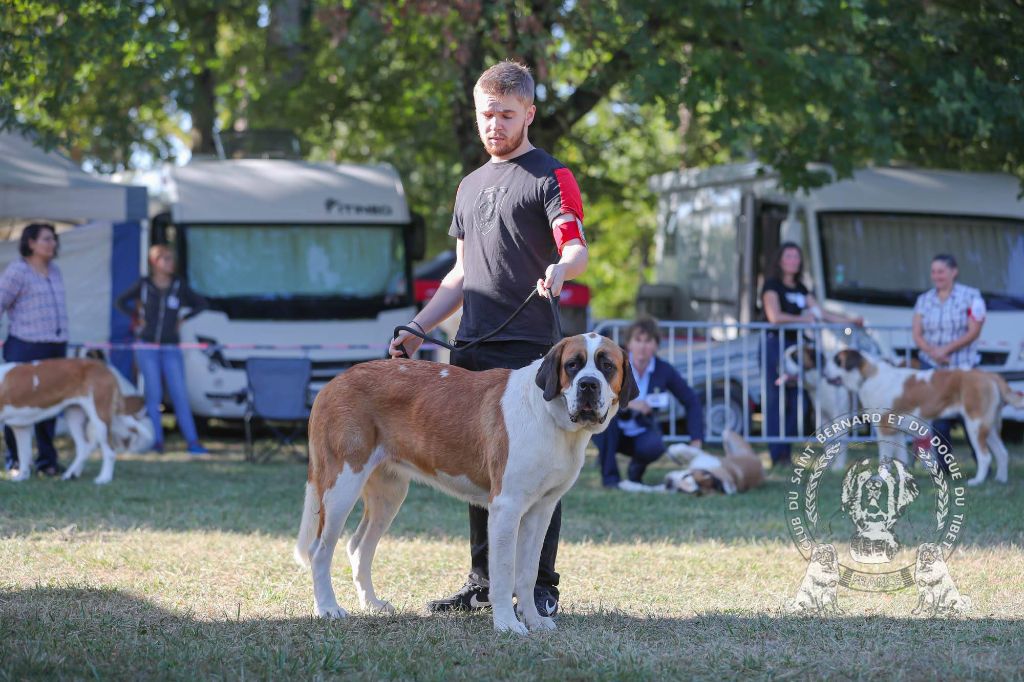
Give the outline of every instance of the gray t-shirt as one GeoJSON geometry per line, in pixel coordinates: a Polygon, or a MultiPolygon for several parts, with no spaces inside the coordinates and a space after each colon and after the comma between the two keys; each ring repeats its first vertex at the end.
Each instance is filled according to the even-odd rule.
{"type": "MultiPolygon", "coordinates": [[[[464,295],[462,320],[456,337],[459,341],[470,342],[494,330],[512,314],[544,275],[547,267],[558,260],[558,246],[550,224],[560,215],[568,213],[583,218],[578,188],[570,171],[543,150],[534,149],[511,160],[487,163],[464,178],[458,190],[449,236],[464,240],[464,295]]],[[[537,296],[502,332],[490,339],[496,341],[520,340],[542,343],[552,343],[554,324],[549,302],[537,296]]]]}

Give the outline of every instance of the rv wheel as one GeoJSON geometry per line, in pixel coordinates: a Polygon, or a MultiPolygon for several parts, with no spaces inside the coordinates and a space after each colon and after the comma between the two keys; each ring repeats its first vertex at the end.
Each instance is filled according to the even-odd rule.
{"type": "Polygon", "coordinates": [[[740,433],[744,433],[743,422],[743,405],[735,390],[730,396],[727,403],[724,392],[716,391],[712,396],[711,404],[707,405],[704,398],[701,402],[704,407],[705,427],[706,437],[719,439],[725,430],[729,429],[740,433]]]}

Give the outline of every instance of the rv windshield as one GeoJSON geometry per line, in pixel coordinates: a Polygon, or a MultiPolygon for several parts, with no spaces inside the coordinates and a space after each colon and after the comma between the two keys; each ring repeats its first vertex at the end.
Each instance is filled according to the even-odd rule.
{"type": "Polygon", "coordinates": [[[958,281],[981,290],[991,310],[1024,310],[1024,222],[982,217],[885,214],[818,213],[827,297],[834,299],[871,304],[913,306],[918,294],[932,287],[930,279],[930,261],[935,254],[948,253],[957,257],[959,269],[958,281]]]}
{"type": "MultiPolygon", "coordinates": [[[[310,317],[301,313],[304,303],[314,306],[323,314],[325,301],[349,302],[352,314],[367,314],[366,306],[387,307],[408,303],[404,236],[401,226],[280,225],[190,225],[183,231],[185,264],[189,283],[197,292],[211,299],[212,306],[247,317],[288,317],[310,317]]],[[[336,310],[326,316],[338,316],[336,310]]]]}

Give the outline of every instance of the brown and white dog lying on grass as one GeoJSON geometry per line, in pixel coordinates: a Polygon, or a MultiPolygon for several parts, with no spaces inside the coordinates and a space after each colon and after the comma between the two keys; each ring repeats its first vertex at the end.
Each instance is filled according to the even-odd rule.
{"type": "Polygon", "coordinates": [[[331,559],[350,511],[362,496],[363,518],[347,545],[353,578],[362,608],[392,611],[390,604],[377,598],[371,579],[371,565],[377,545],[403,502],[412,478],[489,510],[489,585],[495,630],[526,634],[528,630],[555,629],[553,620],[539,615],[533,597],[542,542],[556,504],[578,477],[591,436],[604,430],[619,408],[638,395],[625,352],[606,337],[590,334],[564,338],[543,358],[522,369],[471,372],[461,368],[424,361],[396,359],[361,363],[330,381],[317,396],[310,415],[308,479],[295,559],[312,569],[315,614],[337,619],[348,614],[337,602],[331,581],[331,559]],[[513,593],[519,597],[520,623],[513,605],[513,593]]]}
{"type": "Polygon", "coordinates": [[[123,396],[115,371],[96,360],[67,358],[42,360],[29,363],[9,363],[0,365],[0,423],[11,428],[15,435],[19,459],[18,474],[10,480],[22,481],[31,477],[32,437],[35,424],[63,413],[76,449],[75,459],[64,474],[64,480],[79,477],[90,454],[99,446],[103,455],[101,470],[94,483],[103,484],[112,481],[116,450],[143,451],[151,446],[153,437],[152,427],[144,413],[144,402],[139,396],[123,396]]]}
{"type": "MultiPolygon", "coordinates": [[[[1008,479],[1008,452],[1000,437],[1001,413],[1005,404],[1024,409],[1024,395],[1013,391],[1001,376],[980,370],[919,370],[895,367],[885,362],[874,360],[856,350],[843,350],[836,354],[825,369],[826,378],[857,392],[861,404],[867,409],[879,409],[917,417],[926,422],[934,419],[962,416],[967,434],[978,458],[977,474],[967,482],[970,486],[986,481],[993,453],[997,462],[996,480],[1004,484],[1008,479]]],[[[885,437],[897,432],[895,427],[887,425],[884,420],[877,430],[880,436],[880,458],[890,460],[899,453],[885,437]]]]}
{"type": "Polygon", "coordinates": [[[729,495],[746,492],[763,484],[765,477],[764,467],[761,459],[752,448],[738,433],[728,429],[723,432],[723,446],[725,457],[718,458],[684,444],[677,444],[670,447],[672,459],[685,457],[686,449],[696,450],[697,457],[691,458],[686,469],[672,472],[666,475],[664,486],[669,491],[681,492],[699,495],[716,491],[729,495]]]}
{"type": "Polygon", "coordinates": [[[661,485],[648,485],[627,481],[620,482],[619,489],[628,492],[662,493],[677,492],[697,495],[718,492],[728,495],[745,492],[761,485],[765,479],[764,467],[761,459],[738,433],[727,429],[723,434],[724,457],[719,457],[684,443],[677,443],[670,446],[667,454],[675,462],[685,464],[685,468],[667,473],[661,485]]]}

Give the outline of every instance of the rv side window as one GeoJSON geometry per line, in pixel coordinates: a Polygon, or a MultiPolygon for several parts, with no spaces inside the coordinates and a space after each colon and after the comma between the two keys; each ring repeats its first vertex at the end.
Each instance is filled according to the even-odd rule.
{"type": "Polygon", "coordinates": [[[188,281],[197,291],[211,298],[253,297],[286,299],[292,297],[339,297],[357,299],[399,296],[405,292],[404,236],[401,228],[392,226],[277,226],[259,226],[189,225],[186,236],[188,281]]]}
{"type": "Polygon", "coordinates": [[[991,310],[1024,309],[1024,222],[982,217],[844,213],[819,213],[820,237],[827,297],[846,301],[879,304],[913,306],[918,294],[932,287],[929,272],[930,259],[937,253],[951,253],[959,260],[959,281],[981,290],[991,310]]]}

